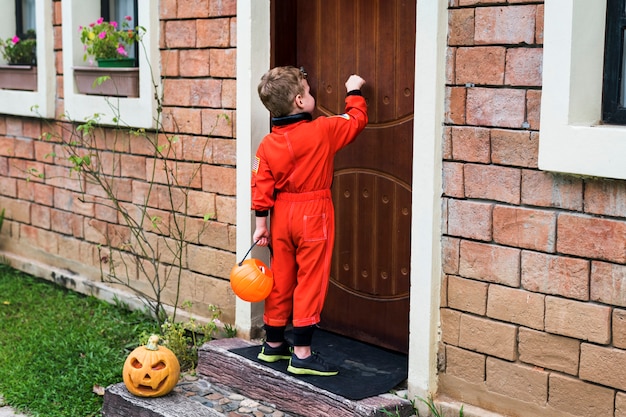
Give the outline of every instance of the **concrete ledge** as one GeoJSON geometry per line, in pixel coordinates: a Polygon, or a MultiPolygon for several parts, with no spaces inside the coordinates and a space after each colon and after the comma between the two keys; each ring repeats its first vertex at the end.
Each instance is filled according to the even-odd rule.
{"type": "Polygon", "coordinates": [[[130,416],[153,417],[224,417],[224,414],[218,412],[186,397],[174,391],[165,396],[156,398],[145,398],[134,396],[128,391],[123,383],[118,383],[108,387],[105,392],[102,414],[103,417],[126,417],[130,416]]]}
{"type": "Polygon", "coordinates": [[[234,388],[247,397],[272,403],[279,409],[297,416],[312,417],[324,416],[343,417],[382,417],[386,415],[384,409],[401,417],[406,417],[414,414],[410,402],[393,395],[382,395],[357,401],[350,400],[314,386],[308,383],[230,352],[229,349],[251,346],[251,342],[241,339],[231,338],[211,341],[205,344],[199,349],[199,357],[197,371],[198,375],[214,383],[234,388]]]}

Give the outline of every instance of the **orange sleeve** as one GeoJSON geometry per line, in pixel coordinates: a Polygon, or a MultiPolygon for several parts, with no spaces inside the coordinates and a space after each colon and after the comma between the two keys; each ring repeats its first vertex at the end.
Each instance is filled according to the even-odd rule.
{"type": "Polygon", "coordinates": [[[345,100],[346,105],[344,114],[328,117],[330,137],[335,138],[335,152],[352,142],[360,132],[364,129],[368,122],[367,105],[364,97],[360,95],[348,95],[345,100]]]}
{"type": "Polygon", "coordinates": [[[263,143],[261,143],[254,158],[252,166],[251,191],[252,191],[252,210],[259,212],[269,211],[274,206],[274,200],[275,182],[267,161],[264,150],[263,143]]]}

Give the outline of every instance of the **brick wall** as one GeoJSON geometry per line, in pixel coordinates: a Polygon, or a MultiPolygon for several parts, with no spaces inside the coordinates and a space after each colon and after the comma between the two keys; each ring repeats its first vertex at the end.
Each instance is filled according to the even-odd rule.
{"type": "Polygon", "coordinates": [[[440,393],[461,401],[512,416],[551,416],[626,417],[626,291],[626,182],[555,174],[537,169],[544,7],[542,1],[449,0],[446,107],[443,183],[444,187],[443,258],[444,286],[441,314],[444,365],[441,370],[440,393]]]}
{"type": "MultiPolygon", "coordinates": [[[[180,303],[191,300],[193,315],[210,318],[209,304],[222,308],[222,321],[234,323],[234,297],[228,281],[230,269],[235,263],[236,134],[235,129],[236,87],[236,0],[165,0],[160,2],[160,41],[163,84],[163,130],[159,135],[149,134],[155,141],[163,141],[166,136],[177,135],[176,153],[168,162],[189,193],[187,241],[189,245],[183,257],[182,285],[180,303]],[[203,220],[204,214],[212,215],[209,222],[203,220]],[[200,166],[196,176],[192,174],[200,166]]],[[[6,208],[6,219],[2,233],[3,250],[66,271],[69,278],[79,275],[98,282],[100,261],[98,245],[105,243],[103,231],[113,232],[117,236],[128,236],[128,230],[115,212],[104,204],[102,191],[88,184],[82,184],[86,191],[84,202],[78,198],[81,184],[69,174],[69,165],[59,140],[41,140],[42,132],[62,131],[39,119],[0,115],[0,208],[6,208]]],[[[118,168],[114,174],[120,178],[118,196],[123,203],[138,203],[147,192],[153,155],[145,140],[110,129],[98,130],[98,147],[112,167],[114,157],[118,168]],[[112,146],[118,154],[110,152],[112,146]]],[[[63,114],[62,30],[61,0],[54,0],[54,42],[58,83],[56,108],[58,116],[63,114]]],[[[148,204],[150,212],[170,220],[171,205],[163,186],[163,170],[154,177],[156,185],[148,204]]],[[[142,286],[140,277],[130,272],[128,276],[142,286]]],[[[171,303],[174,290],[168,289],[166,296],[171,303]]],[[[64,128],[75,129],[75,125],[64,123],[64,128]]]]}

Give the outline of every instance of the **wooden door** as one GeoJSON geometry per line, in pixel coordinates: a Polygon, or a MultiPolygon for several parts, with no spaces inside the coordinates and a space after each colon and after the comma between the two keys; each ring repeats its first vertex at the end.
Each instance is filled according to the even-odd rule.
{"type": "Polygon", "coordinates": [[[332,192],[336,213],[336,237],[329,292],[322,316],[321,327],[358,339],[403,352],[408,352],[409,287],[410,277],[411,186],[413,137],[414,65],[416,0],[275,0],[273,4],[273,65],[289,65],[304,66],[309,75],[309,83],[317,103],[316,116],[342,113],[344,108],[345,82],[350,73],[358,73],[367,81],[362,91],[368,102],[369,124],[357,140],[339,153],[335,161],[335,174],[332,192]]]}

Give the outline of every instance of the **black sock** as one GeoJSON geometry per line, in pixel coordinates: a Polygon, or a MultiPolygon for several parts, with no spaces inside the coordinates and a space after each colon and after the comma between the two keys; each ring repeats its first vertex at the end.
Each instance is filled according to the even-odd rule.
{"type": "Polygon", "coordinates": [[[312,325],[313,326],[295,327],[293,328],[294,340],[294,346],[310,346],[311,344],[313,334],[316,326],[312,325]]]}
{"type": "Polygon", "coordinates": [[[266,332],[266,342],[275,343],[284,342],[284,335],[286,326],[277,327],[273,326],[270,326],[266,324],[264,328],[266,332]]]}

